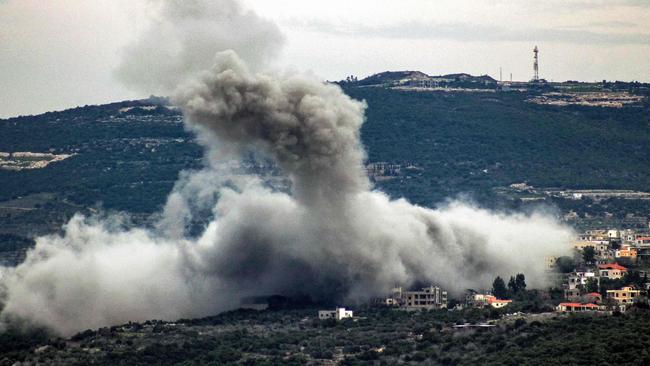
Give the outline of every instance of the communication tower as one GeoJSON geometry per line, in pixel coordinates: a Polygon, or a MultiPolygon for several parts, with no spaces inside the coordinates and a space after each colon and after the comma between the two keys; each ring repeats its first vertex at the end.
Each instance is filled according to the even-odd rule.
{"type": "Polygon", "coordinates": [[[538,80],[539,82],[539,60],[538,56],[539,50],[537,46],[535,46],[533,51],[534,53],[534,74],[533,81],[537,82],[538,80]]]}

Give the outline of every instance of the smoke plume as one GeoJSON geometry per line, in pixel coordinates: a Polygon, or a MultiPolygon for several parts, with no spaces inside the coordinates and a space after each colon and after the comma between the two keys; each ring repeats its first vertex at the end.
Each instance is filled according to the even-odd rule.
{"type": "Polygon", "coordinates": [[[140,38],[125,48],[123,59],[117,70],[117,77],[126,85],[135,90],[160,95],[167,95],[181,83],[210,67],[217,52],[230,49],[238,53],[254,68],[263,68],[277,55],[284,40],[279,28],[273,23],[245,9],[235,0],[149,0],[152,15],[150,27],[140,38]]]}
{"type": "Polygon", "coordinates": [[[167,202],[155,229],[124,229],[118,217],[101,220],[76,216],[66,225],[64,234],[38,238],[36,247],[28,253],[26,261],[15,269],[5,269],[2,283],[3,321],[28,320],[67,335],[83,329],[132,321],[204,316],[239,306],[242,297],[277,294],[307,294],[319,301],[358,302],[387,293],[394,284],[410,285],[425,282],[435,283],[457,294],[467,288],[488,288],[495,276],[525,273],[531,287],[545,285],[544,256],[566,253],[572,232],[544,213],[522,214],[493,212],[460,202],[452,202],[436,210],[410,204],[404,199],[393,200],[370,185],[363,166],[365,156],[358,132],[364,120],[365,104],[348,98],[339,88],[302,75],[275,76],[251,71],[234,50],[210,56],[214,65],[179,85],[172,100],[183,109],[188,127],[196,131],[206,150],[208,164],[202,171],[183,173],[167,202]],[[251,150],[274,161],[291,183],[289,190],[272,189],[264,177],[253,174],[232,173],[230,162],[251,150]],[[188,222],[207,211],[212,218],[199,235],[188,235],[188,222]]]}

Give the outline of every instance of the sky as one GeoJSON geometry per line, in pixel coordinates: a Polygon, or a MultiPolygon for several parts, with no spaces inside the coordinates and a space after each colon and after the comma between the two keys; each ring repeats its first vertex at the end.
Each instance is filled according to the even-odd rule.
{"type": "MultiPolygon", "coordinates": [[[[363,77],[386,70],[418,70],[434,75],[461,72],[490,75],[498,79],[501,67],[504,79],[527,80],[532,77],[532,49],[536,44],[540,49],[540,76],[549,80],[632,80],[650,82],[650,0],[547,0],[543,1],[465,0],[339,0],[317,1],[291,0],[242,0],[248,8],[278,24],[286,40],[273,68],[308,72],[326,80],[339,80],[348,75],[363,77]]],[[[155,14],[151,0],[0,0],[0,118],[39,113],[83,105],[146,97],[141,91],[132,91],[117,79],[116,70],[126,47],[142,34],[155,14]]]]}

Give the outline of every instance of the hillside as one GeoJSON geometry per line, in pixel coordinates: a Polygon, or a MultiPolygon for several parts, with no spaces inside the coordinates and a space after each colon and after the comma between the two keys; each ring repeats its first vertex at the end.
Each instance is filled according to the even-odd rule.
{"type": "Polygon", "coordinates": [[[406,84],[413,81],[430,80],[438,82],[455,83],[465,83],[470,85],[476,83],[496,85],[496,80],[487,75],[475,76],[469,74],[463,73],[450,74],[437,76],[431,76],[419,71],[386,71],[369,76],[360,80],[347,80],[355,86],[382,86],[389,85],[394,86],[406,84]]]}
{"type": "Polygon", "coordinates": [[[429,204],[462,192],[481,194],[489,192],[489,188],[523,182],[542,187],[629,189],[643,190],[650,186],[650,105],[623,108],[565,107],[546,106],[526,102],[526,95],[519,93],[478,93],[412,92],[381,88],[347,88],[346,92],[354,98],[368,102],[367,121],[362,130],[362,138],[367,148],[370,161],[411,161],[425,169],[422,176],[399,185],[392,182],[386,185],[398,195],[404,195],[422,204],[429,204]]]}
{"type": "Polygon", "coordinates": [[[387,309],[361,309],[358,318],[337,323],[315,319],[316,309],[267,311],[239,310],[208,318],[173,322],[149,321],[84,331],[68,339],[48,339],[42,332],[22,333],[14,330],[0,335],[0,365],[11,365],[16,363],[71,365],[288,365],[373,365],[377,364],[488,365],[572,365],[607,364],[647,365],[649,361],[650,329],[646,326],[650,319],[647,310],[632,310],[624,316],[601,316],[586,314],[573,314],[566,316],[551,313],[507,316],[497,320],[501,312],[488,310],[407,312],[387,309]],[[495,326],[476,328],[453,328],[456,324],[485,322],[490,319],[495,326]]]}
{"type": "MultiPolygon", "coordinates": [[[[351,97],[368,102],[367,120],[362,129],[362,138],[368,153],[369,170],[379,189],[422,205],[433,206],[460,194],[492,207],[521,208],[528,198],[504,188],[514,183],[526,182],[535,187],[619,189],[646,190],[650,187],[650,109],[648,102],[616,108],[542,105],[528,102],[528,93],[425,91],[417,92],[385,88],[348,86],[344,89],[351,97]]],[[[73,213],[113,210],[130,212],[135,223],[146,223],[150,214],[158,211],[182,170],[201,168],[203,151],[184,128],[179,111],[166,105],[166,100],[154,98],[149,100],[120,102],[99,106],[89,106],[39,115],[0,120],[0,159],[8,168],[0,169],[0,221],[0,249],[13,250],[30,242],[27,238],[56,231],[73,213]],[[20,155],[16,152],[42,153],[20,155]]],[[[650,214],[649,201],[614,198],[600,201],[563,199],[555,197],[536,197],[534,201],[558,206],[565,212],[572,210],[581,215],[601,215],[596,221],[600,224],[616,219],[627,225],[645,225],[650,214]],[[602,216],[608,209],[612,216],[602,216]]]]}

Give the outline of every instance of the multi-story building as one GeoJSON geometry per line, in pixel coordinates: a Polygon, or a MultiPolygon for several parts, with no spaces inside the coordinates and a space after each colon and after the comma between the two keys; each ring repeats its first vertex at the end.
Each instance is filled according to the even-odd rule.
{"type": "Polygon", "coordinates": [[[615,279],[619,279],[623,277],[627,272],[627,268],[616,263],[612,263],[608,264],[602,264],[598,265],[599,272],[599,276],[602,278],[615,279]]]}
{"type": "Polygon", "coordinates": [[[606,263],[613,260],[614,252],[610,248],[610,241],[607,239],[603,240],[577,241],[573,243],[574,249],[579,252],[583,252],[586,248],[590,247],[594,249],[595,256],[593,261],[597,264],[600,263],[606,263]]]}
{"type": "Polygon", "coordinates": [[[588,271],[578,271],[572,273],[568,278],[568,286],[570,290],[580,287],[578,286],[582,287],[586,285],[589,279],[593,279],[597,281],[596,273],[588,271]]]}
{"type": "Polygon", "coordinates": [[[638,255],[637,249],[632,247],[629,245],[622,245],[620,249],[615,251],[615,257],[618,258],[627,258],[633,261],[637,260],[637,253],[638,255]]]}
{"type": "Polygon", "coordinates": [[[581,241],[607,241],[610,239],[609,238],[607,234],[608,230],[603,230],[599,229],[597,230],[588,230],[583,234],[579,237],[581,241]]]}
{"type": "Polygon", "coordinates": [[[634,241],[636,245],[642,245],[640,246],[646,245],[650,245],[650,236],[639,236],[635,238],[634,241]]]}
{"type": "Polygon", "coordinates": [[[347,310],[344,308],[337,308],[334,310],[320,310],[318,313],[320,321],[321,320],[331,319],[340,320],[347,318],[352,318],[353,316],[353,311],[347,310]]]}
{"type": "Polygon", "coordinates": [[[611,239],[620,239],[621,237],[621,232],[618,230],[608,230],[607,233],[608,238],[611,239]]]}
{"type": "Polygon", "coordinates": [[[617,290],[607,290],[607,297],[614,300],[620,304],[625,304],[632,303],[641,295],[641,291],[629,286],[627,286],[617,290]]]}
{"type": "Polygon", "coordinates": [[[597,255],[601,255],[609,250],[609,240],[603,240],[601,241],[578,241],[574,242],[574,249],[582,251],[587,247],[593,247],[597,255]]]}
{"type": "Polygon", "coordinates": [[[554,270],[556,268],[556,264],[558,257],[556,256],[547,256],[549,257],[545,257],[544,262],[545,260],[545,269],[548,271],[554,270]]]}
{"type": "MultiPolygon", "coordinates": [[[[447,308],[447,292],[436,286],[430,286],[417,291],[403,291],[401,287],[398,287],[393,290],[392,300],[391,302],[399,306],[408,309],[436,309],[447,308]]],[[[389,302],[387,298],[387,303],[389,302]]]]}

